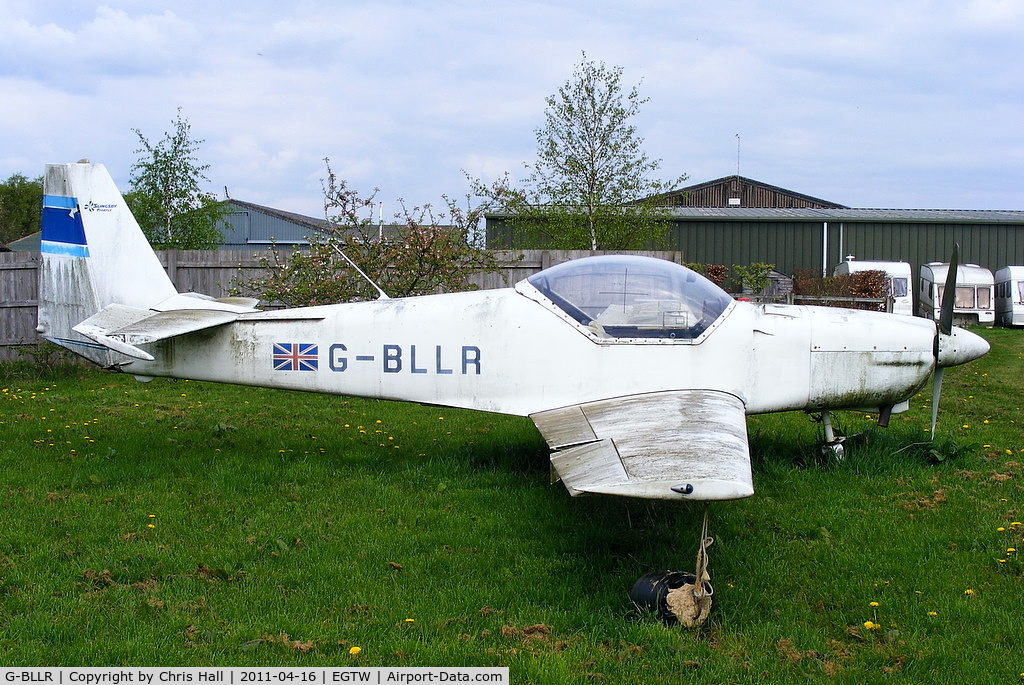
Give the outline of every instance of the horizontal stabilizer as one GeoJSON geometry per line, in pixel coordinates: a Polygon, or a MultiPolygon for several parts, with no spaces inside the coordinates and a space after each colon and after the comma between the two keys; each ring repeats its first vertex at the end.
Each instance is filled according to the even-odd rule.
{"type": "Polygon", "coordinates": [[[681,390],[637,395],[581,404],[530,415],[552,449],[551,464],[571,494],[596,493],[655,499],[725,500],[750,496],[753,492],[744,407],[739,398],[724,392],[707,390],[681,390]]]}
{"type": "Polygon", "coordinates": [[[151,311],[131,307],[124,305],[114,304],[106,307],[98,313],[73,327],[73,330],[106,347],[128,356],[149,361],[153,360],[152,355],[121,339],[111,337],[109,333],[131,325],[152,315],[151,311]]]}
{"type": "Polygon", "coordinates": [[[202,309],[176,310],[161,312],[140,310],[114,304],[107,307],[97,314],[74,326],[73,330],[97,342],[126,355],[148,361],[153,361],[153,356],[137,347],[137,346],[229,323],[237,319],[240,314],[236,312],[202,309]]]}
{"type": "Polygon", "coordinates": [[[255,298],[239,297],[216,298],[214,302],[223,305],[232,305],[248,309],[255,309],[260,302],[260,300],[255,298]]]}
{"type": "Polygon", "coordinates": [[[191,292],[176,294],[162,301],[151,308],[157,311],[186,310],[214,310],[241,313],[259,312],[255,307],[259,300],[248,298],[227,298],[215,299],[209,296],[191,292]]]}

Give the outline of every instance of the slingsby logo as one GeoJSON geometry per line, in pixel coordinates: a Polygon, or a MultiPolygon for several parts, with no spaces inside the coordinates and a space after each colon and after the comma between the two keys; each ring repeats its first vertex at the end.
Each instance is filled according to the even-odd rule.
{"type": "Polygon", "coordinates": [[[86,211],[93,212],[108,212],[112,211],[116,208],[117,204],[100,204],[90,201],[82,208],[86,211]]]}

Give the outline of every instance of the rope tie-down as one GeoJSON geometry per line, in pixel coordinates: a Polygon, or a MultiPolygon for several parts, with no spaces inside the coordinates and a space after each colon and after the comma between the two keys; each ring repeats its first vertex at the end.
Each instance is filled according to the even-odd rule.
{"type": "Polygon", "coordinates": [[[708,506],[705,506],[700,541],[698,547],[694,574],[674,571],[659,571],[646,574],[636,582],[630,592],[630,598],[640,610],[655,610],[667,625],[679,624],[687,628],[696,628],[704,623],[711,611],[713,590],[707,569],[708,563],[707,549],[713,544],[714,538],[708,535],[708,506]]]}
{"type": "Polygon", "coordinates": [[[707,548],[713,544],[715,538],[708,536],[708,507],[705,505],[700,543],[697,550],[694,580],[690,583],[685,583],[679,587],[668,591],[666,597],[668,608],[684,627],[689,628],[699,627],[707,618],[711,611],[713,590],[707,570],[708,561],[707,548]]]}

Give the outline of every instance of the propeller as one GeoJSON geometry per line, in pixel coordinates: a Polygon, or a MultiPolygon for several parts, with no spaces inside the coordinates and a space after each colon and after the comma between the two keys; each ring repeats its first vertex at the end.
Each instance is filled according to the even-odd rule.
{"type": "Polygon", "coordinates": [[[940,308],[940,315],[936,327],[936,333],[934,345],[935,367],[932,401],[932,419],[931,434],[933,440],[937,421],[938,409],[944,368],[963,364],[985,355],[990,349],[988,342],[979,335],[953,325],[959,246],[955,244],[950,262],[940,308]]]}
{"type": "Polygon", "coordinates": [[[943,335],[947,338],[952,335],[954,310],[958,269],[958,258],[959,244],[955,242],[950,261],[940,307],[940,314],[938,322],[934,347],[934,352],[936,359],[936,368],[934,374],[932,396],[932,408],[931,437],[933,441],[937,423],[939,403],[944,372],[944,366],[940,364],[940,351],[945,341],[943,335]]]}

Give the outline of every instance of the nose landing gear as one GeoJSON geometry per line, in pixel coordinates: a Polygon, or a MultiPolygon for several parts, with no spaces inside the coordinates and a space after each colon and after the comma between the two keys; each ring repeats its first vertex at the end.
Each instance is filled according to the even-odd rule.
{"type": "Polygon", "coordinates": [[[841,461],[845,458],[845,453],[843,444],[846,439],[846,436],[836,436],[833,429],[832,422],[830,414],[826,411],[821,413],[819,419],[823,427],[825,441],[821,448],[822,454],[837,461],[841,461]]]}

